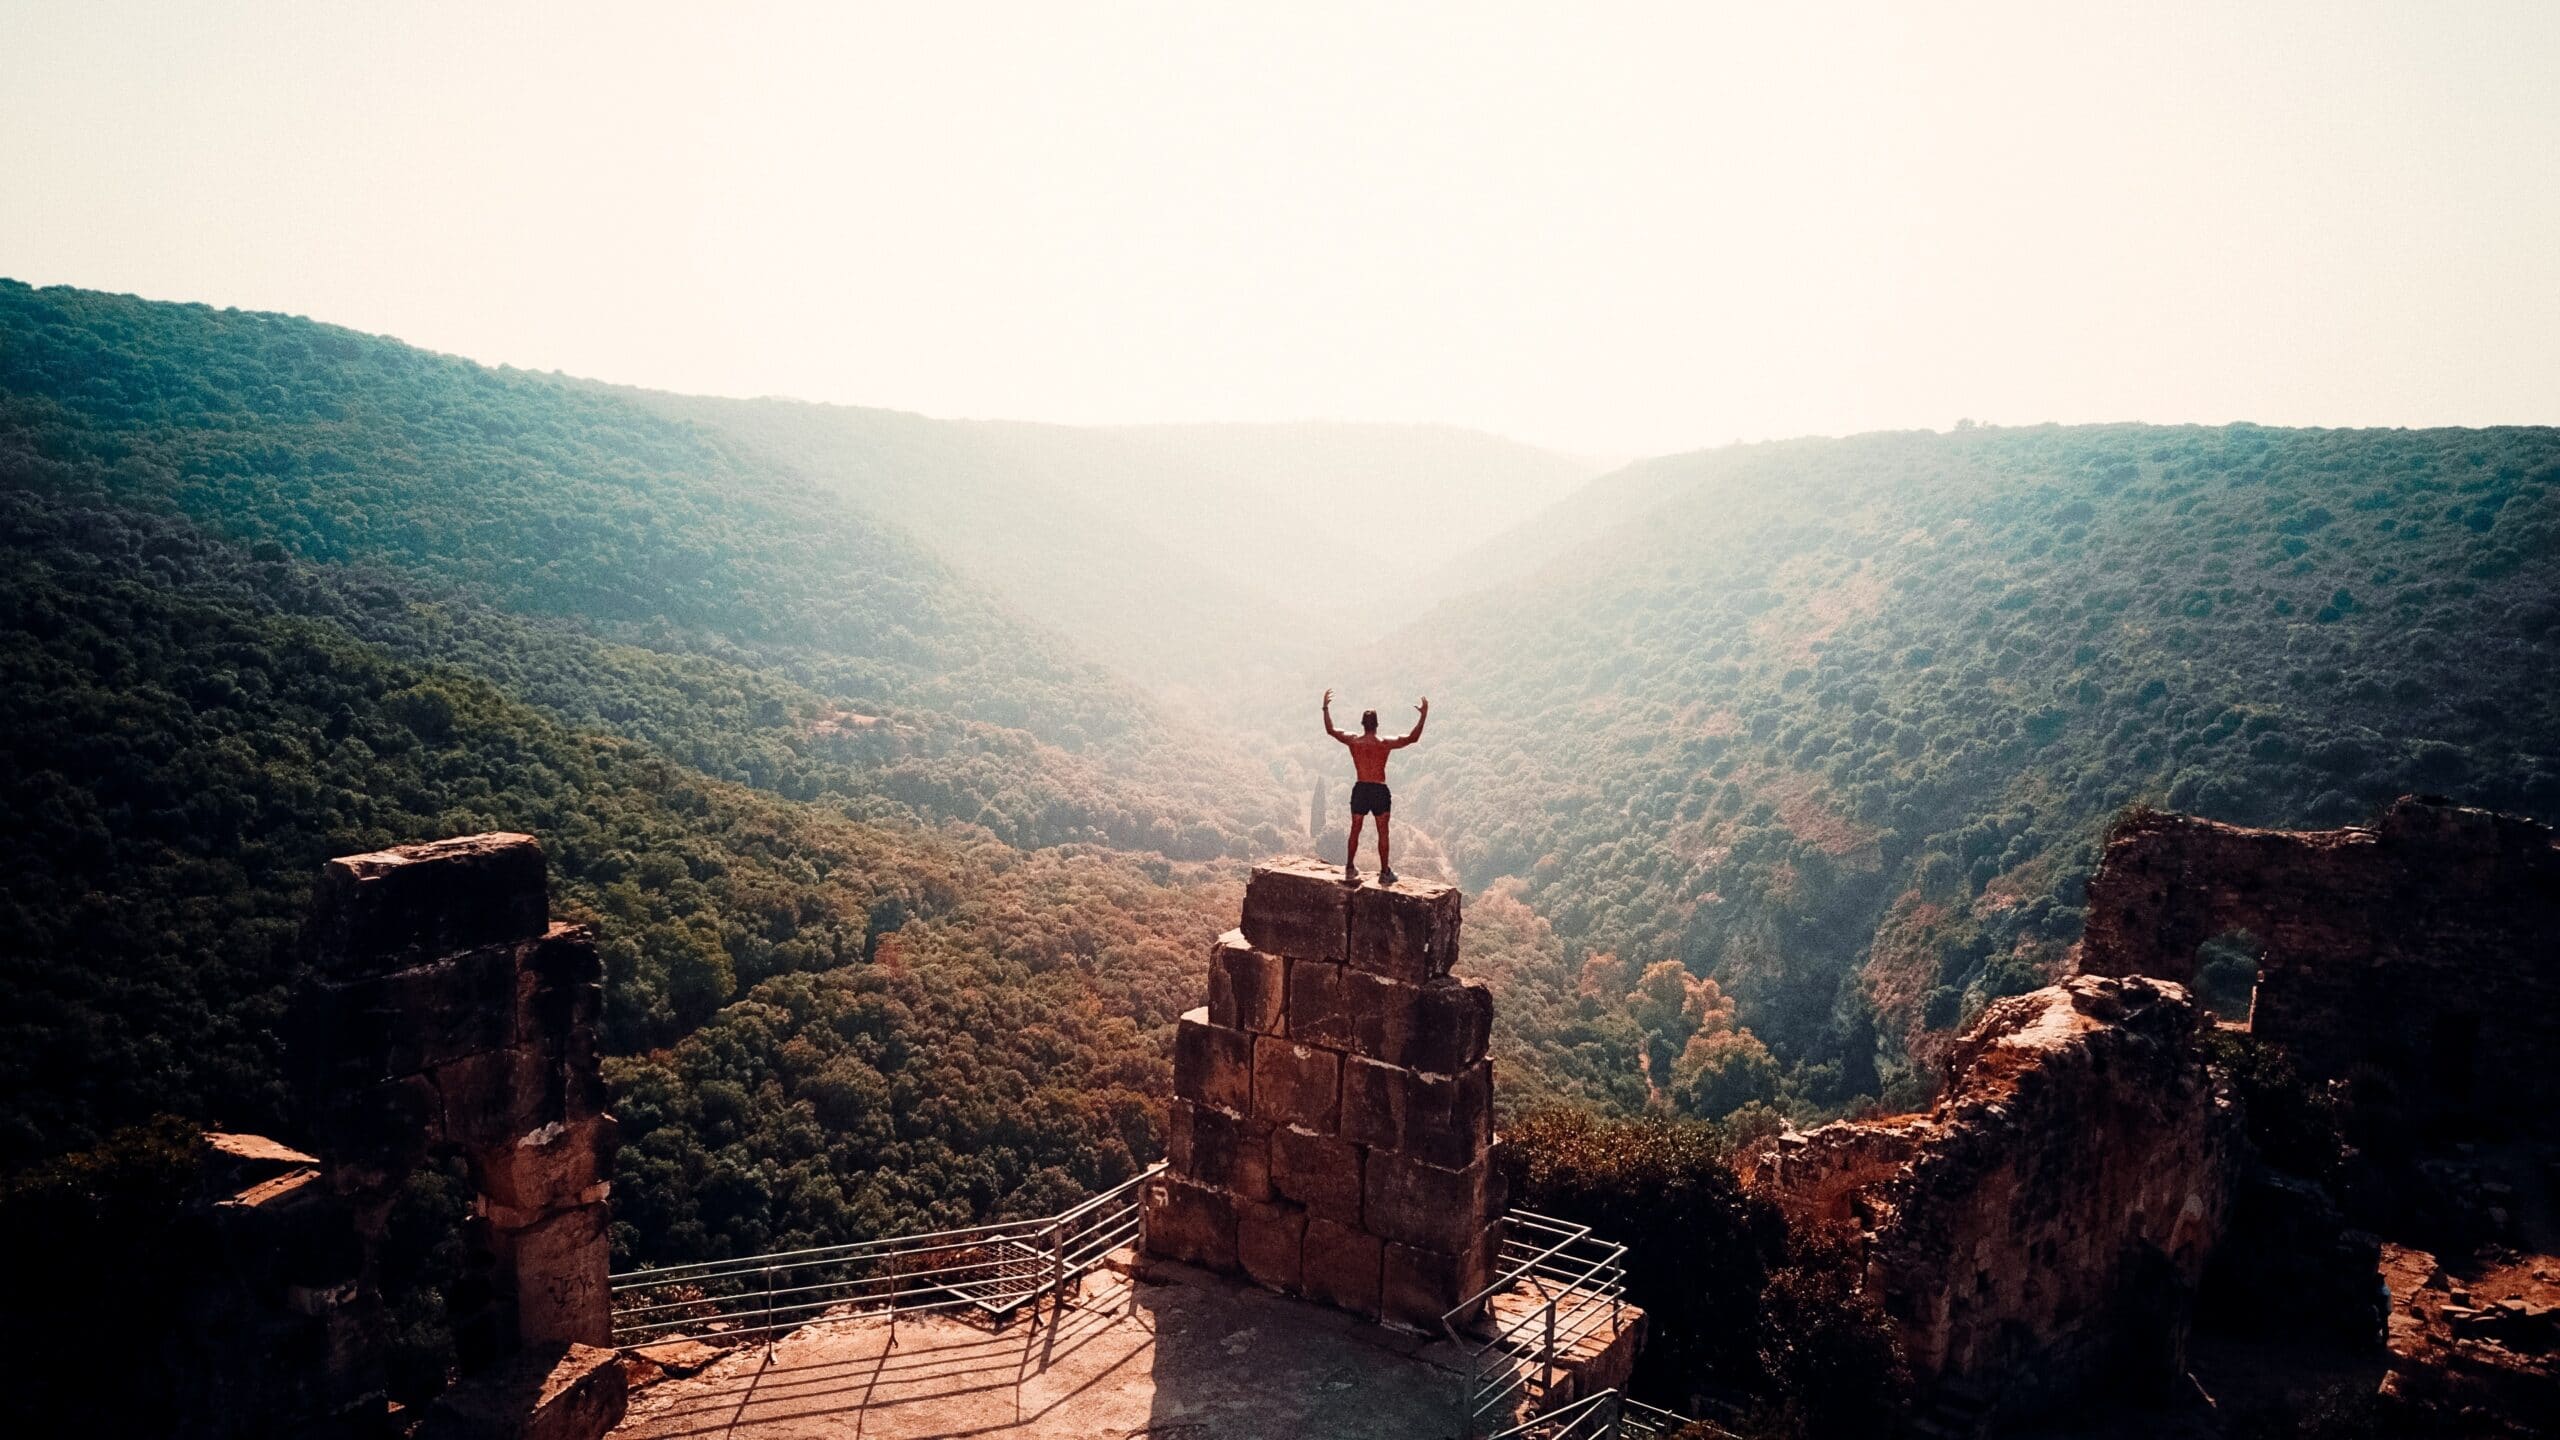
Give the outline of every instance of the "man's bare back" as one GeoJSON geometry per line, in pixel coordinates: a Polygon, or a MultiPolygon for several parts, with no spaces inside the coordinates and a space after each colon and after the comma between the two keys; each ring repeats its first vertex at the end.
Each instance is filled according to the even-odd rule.
{"type": "Polygon", "coordinates": [[[1385,784],[1388,757],[1400,742],[1392,742],[1370,734],[1346,737],[1344,741],[1354,761],[1356,779],[1361,782],[1385,784]]]}
{"type": "Polygon", "coordinates": [[[1358,883],[1356,857],[1363,820],[1373,814],[1377,822],[1381,880],[1390,886],[1398,882],[1390,862],[1390,816],[1392,797],[1385,781],[1389,753],[1418,741],[1427,722],[1428,698],[1422,698],[1417,705],[1418,719],[1408,734],[1391,739],[1378,735],[1376,712],[1363,712],[1361,733],[1354,735],[1338,730],[1330,718],[1331,689],[1324,694],[1323,717],[1326,733],[1350,749],[1357,779],[1351,794],[1352,818],[1344,878],[1347,883],[1358,883]]]}

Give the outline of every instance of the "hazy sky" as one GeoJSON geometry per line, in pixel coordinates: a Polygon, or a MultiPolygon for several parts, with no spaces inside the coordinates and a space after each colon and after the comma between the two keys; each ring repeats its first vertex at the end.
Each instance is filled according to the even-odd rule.
{"type": "Polygon", "coordinates": [[[1330,418],[1450,421],[1595,453],[1636,454],[1775,435],[2050,418],[2376,425],[2560,420],[2560,4],[1800,5],[892,5],[40,4],[0,0],[0,275],[310,315],[481,359],[688,391],[779,394],[968,415],[1083,421],[1330,418]]]}

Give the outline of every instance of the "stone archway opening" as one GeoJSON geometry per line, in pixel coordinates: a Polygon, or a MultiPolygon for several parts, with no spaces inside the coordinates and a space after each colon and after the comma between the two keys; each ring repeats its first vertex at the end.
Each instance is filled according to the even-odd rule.
{"type": "Polygon", "coordinates": [[[2259,972],[2266,948],[2263,942],[2246,929],[2227,929],[2210,936],[2198,946],[2193,974],[2196,998],[2221,1021],[2246,1027],[2252,1019],[2259,972]]]}

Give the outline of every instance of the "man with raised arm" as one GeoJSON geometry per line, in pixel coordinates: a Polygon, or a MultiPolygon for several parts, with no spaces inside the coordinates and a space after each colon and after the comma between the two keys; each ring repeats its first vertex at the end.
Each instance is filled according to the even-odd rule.
{"type": "Polygon", "coordinates": [[[1428,697],[1419,699],[1417,721],[1410,733],[1389,740],[1377,734],[1378,718],[1374,709],[1362,712],[1360,734],[1354,736],[1336,728],[1329,712],[1333,692],[1328,688],[1323,699],[1323,720],[1327,734],[1348,747],[1354,760],[1356,780],[1351,792],[1352,815],[1344,874],[1345,884],[1357,884],[1361,877],[1355,863],[1365,816],[1375,815],[1381,882],[1391,886],[1398,882],[1390,860],[1390,813],[1392,798],[1386,779],[1388,753],[1420,740],[1428,714],[1428,697]]]}

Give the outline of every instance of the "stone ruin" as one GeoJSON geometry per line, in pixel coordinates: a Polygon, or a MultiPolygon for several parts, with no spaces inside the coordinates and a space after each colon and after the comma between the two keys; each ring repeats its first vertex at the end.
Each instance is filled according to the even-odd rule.
{"type": "Polygon", "coordinates": [[[2405,1241],[2409,1229],[2465,1253],[2451,1261],[2355,1227],[2320,1185],[2255,1165],[2237,1179],[2231,1237],[2215,1265],[2242,1280],[2221,1293],[2278,1297],[2258,1306],[2292,1331],[2329,1329],[2369,1346],[2379,1319],[2390,1364],[2379,1392],[2408,1421],[2505,1433],[2503,1417],[2560,1416],[2560,1262],[2550,1230],[2523,1222],[2538,1206],[2528,1191],[2560,1192],[2560,1163],[2551,1158],[2560,1047],[2560,848],[2545,825],[2423,797],[2402,797],[2369,826],[2310,833],[2258,830],[2139,810],[2110,831],[2091,889],[2081,966],[2094,973],[2190,976],[2206,939],[2243,930],[2262,950],[2247,1029],[2352,1108],[2380,1107],[2382,1143],[2354,1145],[2338,1187],[2365,1223],[2405,1241]]]}
{"type": "Polygon", "coordinates": [[[2035,1411],[2099,1381],[2156,1388],[2181,1374],[2193,1296],[2223,1225],[2237,1119],[2209,1079],[2200,1052],[2200,1011],[2179,985],[2139,978],[2084,977],[1992,1004],[1954,1047],[1942,1096],[1928,1114],[1832,1124],[1779,1136],[1738,1159],[1744,1183],[1778,1203],[1792,1221],[1840,1232],[1864,1267],[1863,1288],[1889,1315],[1922,1384],[1981,1394],[2008,1412],[2035,1411]]]}
{"type": "Polygon", "coordinates": [[[377,1253],[406,1178],[437,1154],[460,1156],[475,1196],[466,1232],[467,1270],[447,1299],[461,1378],[432,1404],[421,1436],[593,1440],[623,1415],[624,1377],[611,1343],[607,1188],[616,1141],[595,1049],[603,973],[591,930],[549,921],[545,859],[533,837],[500,832],[336,859],[322,871],[304,938],[310,978],[295,1003],[290,1052],[318,1158],[252,1136],[215,1136],[212,1162],[230,1191],[213,1209],[228,1263],[224,1283],[198,1298],[195,1331],[220,1352],[206,1360],[204,1434],[391,1434],[382,1347],[390,1323],[377,1278],[377,1253]]]}
{"type": "Polygon", "coordinates": [[[2309,833],[2246,829],[2183,815],[2137,811],[2111,830],[2089,889],[2082,972],[2192,980],[2200,945],[2217,935],[2244,931],[2263,947],[2248,1028],[2283,1047],[2306,1077],[2335,1081],[2364,1066],[2388,1074],[2404,1101],[2422,1112],[2466,1112],[2486,1106],[2541,1126],[2560,1108],[2560,968],[2553,951],[2560,928],[2560,853],[2551,830],[2532,821],[2408,796],[2389,807],[2375,825],[2309,833]]]}
{"type": "Polygon", "coordinates": [[[1248,885],[1240,927],[1218,938],[1210,957],[1207,1006],[1182,1016],[1177,1033],[1168,1172],[1147,1195],[1146,1236],[1151,1255],[1219,1271],[1402,1328],[1437,1332],[1443,1317],[1494,1279],[1504,1198],[1492,1124],[1491,995],[1481,982],[1451,976],[1460,945],[1461,899],[1454,887],[1426,882],[1343,884],[1338,869],[1309,859],[1257,866],[1248,885]]]}
{"type": "Polygon", "coordinates": [[[2299,1311],[2287,1323],[2371,1342],[2379,1322],[2375,1236],[2352,1230],[2320,1187],[2272,1172],[2254,1156],[2201,1051],[2202,1014],[2185,992],[2206,941],[2242,931],[2262,949],[2248,1030],[2279,1047],[2315,1082],[2382,1073],[2416,1115],[2502,1115],[2544,1130],[2560,1099],[2560,965],[2560,854],[2551,831],[2532,822],[2411,796],[2394,803],[2373,826],[2322,832],[2256,831],[2180,815],[2135,810],[2111,830],[2090,888],[2078,978],[1991,1006],[1952,1050],[1941,1097],[1929,1114],[1835,1124],[1778,1137],[1741,1159],[1746,1181],[1801,1220],[1842,1228],[1866,1266],[1865,1285],[1896,1323],[1920,1380],[2029,1411],[2102,1378],[2154,1383],[2175,1377],[2209,1263],[2219,1291],[2278,1294],[2299,1311]]]}

